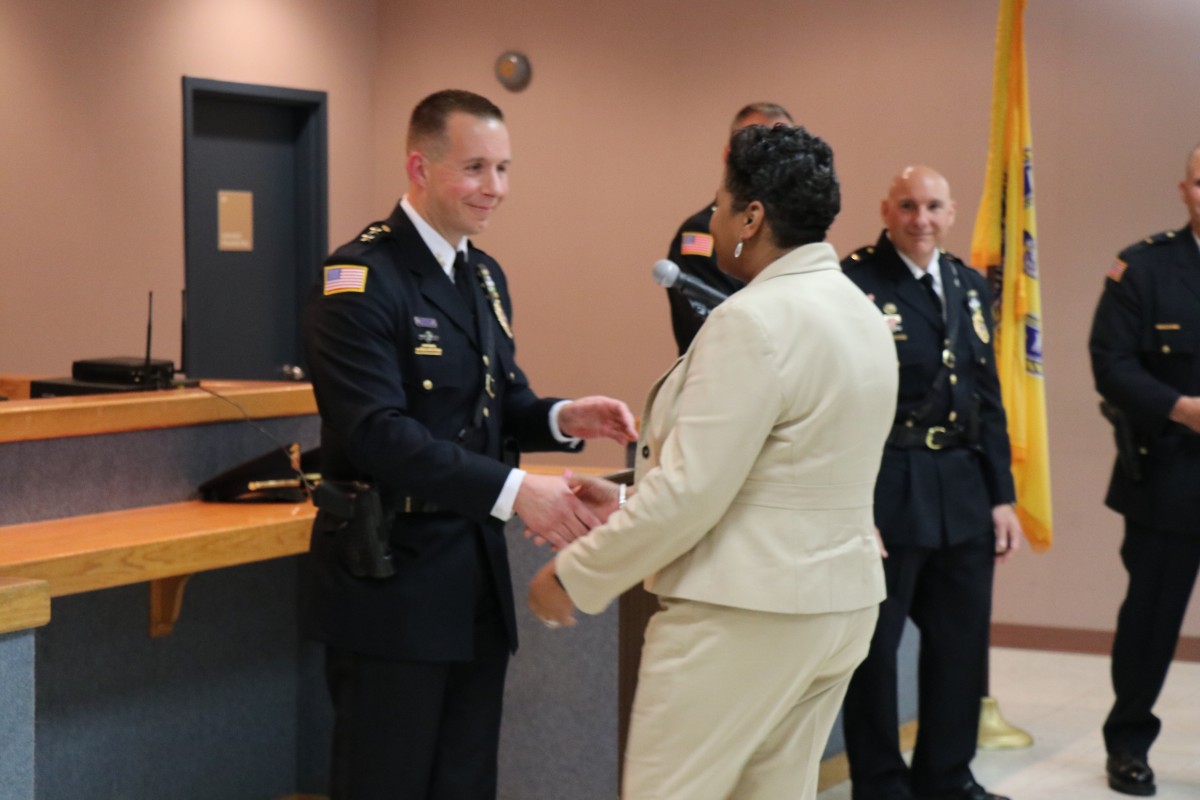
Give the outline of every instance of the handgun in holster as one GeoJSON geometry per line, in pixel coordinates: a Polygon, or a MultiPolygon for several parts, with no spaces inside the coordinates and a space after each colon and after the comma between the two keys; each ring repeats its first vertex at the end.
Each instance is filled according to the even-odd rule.
{"type": "Polygon", "coordinates": [[[361,578],[385,579],[392,577],[396,570],[389,542],[395,514],[386,509],[378,488],[364,482],[340,482],[322,481],[313,492],[313,501],[319,510],[314,526],[317,531],[335,537],[336,548],[344,567],[351,575],[361,578]]]}
{"type": "Polygon", "coordinates": [[[1127,415],[1119,408],[1106,400],[1101,400],[1099,405],[1101,413],[1113,427],[1118,463],[1121,469],[1132,482],[1141,482],[1143,475],[1141,459],[1142,454],[1137,435],[1127,415]]]}

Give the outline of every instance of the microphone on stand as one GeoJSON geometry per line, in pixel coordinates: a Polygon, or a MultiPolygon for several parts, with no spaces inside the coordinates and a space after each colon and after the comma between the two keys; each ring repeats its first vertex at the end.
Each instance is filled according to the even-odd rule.
{"type": "Polygon", "coordinates": [[[687,298],[698,302],[710,309],[714,308],[726,299],[727,295],[710,287],[703,282],[689,275],[682,273],[679,267],[670,260],[662,259],[655,263],[652,272],[652,277],[657,284],[665,288],[675,290],[687,298]]]}

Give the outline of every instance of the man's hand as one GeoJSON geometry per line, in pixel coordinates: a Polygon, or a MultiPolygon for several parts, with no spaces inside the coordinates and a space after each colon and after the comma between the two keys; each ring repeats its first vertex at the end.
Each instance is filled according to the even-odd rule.
{"type": "Polygon", "coordinates": [[[555,561],[551,560],[536,573],[530,584],[528,599],[528,606],[538,618],[549,627],[568,627],[577,624],[573,614],[575,607],[570,597],[559,583],[555,576],[555,561]]]}
{"type": "Polygon", "coordinates": [[[1023,531],[1013,505],[1009,504],[1001,504],[992,508],[992,515],[995,533],[995,550],[997,563],[1004,563],[1012,553],[1019,549],[1023,531]]]}
{"type": "Polygon", "coordinates": [[[876,542],[881,558],[885,559],[888,558],[888,551],[887,551],[879,528],[876,526],[874,529],[874,534],[876,542]]]}
{"type": "Polygon", "coordinates": [[[608,517],[619,507],[619,488],[618,484],[603,478],[577,474],[568,469],[563,476],[573,492],[593,513],[602,523],[607,521],[608,517]]]}
{"type": "Polygon", "coordinates": [[[1195,432],[1200,433],[1200,397],[1188,396],[1181,396],[1169,414],[1169,419],[1185,426],[1195,432]]]}
{"type": "Polygon", "coordinates": [[[524,476],[514,504],[514,510],[528,528],[525,536],[535,538],[536,543],[550,542],[554,550],[564,548],[572,541],[586,534],[590,529],[599,525],[600,521],[584,502],[576,497],[564,479],[560,477],[536,475],[530,473],[524,476]]]}
{"type": "Polygon", "coordinates": [[[633,414],[624,402],[603,396],[590,396],[571,401],[561,408],[558,415],[558,425],[561,432],[567,436],[583,439],[608,438],[622,445],[637,440],[637,431],[633,414]]]}

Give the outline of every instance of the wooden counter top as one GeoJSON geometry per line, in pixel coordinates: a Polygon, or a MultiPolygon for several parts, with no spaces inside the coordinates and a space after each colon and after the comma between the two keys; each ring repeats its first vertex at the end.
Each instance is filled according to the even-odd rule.
{"type": "MultiPolygon", "coordinates": [[[[301,554],[307,550],[315,508],[309,503],[214,503],[188,501],[21,524],[0,526],[0,633],[43,624],[49,617],[49,598],[144,582],[151,583],[151,635],[167,634],[179,611],[184,581],[193,573],[301,554]]],[[[528,465],[524,469],[535,474],[560,475],[563,467],[528,465]]],[[[582,465],[573,469],[584,474],[602,474],[610,470],[582,465]]]]}
{"type": "Polygon", "coordinates": [[[50,620],[50,596],[46,581],[9,578],[0,578],[0,634],[43,626],[50,620]]]}
{"type": "Polygon", "coordinates": [[[0,527],[0,577],[45,580],[53,597],[148,581],[297,554],[307,550],[310,528],[316,510],[309,504],[247,503],[212,503],[190,501],[0,527]]]}
{"type": "Polygon", "coordinates": [[[243,419],[243,411],[209,392],[215,392],[245,410],[246,414],[255,419],[316,414],[316,405],[310,384],[292,382],[204,381],[201,388],[122,393],[0,402],[0,443],[155,429],[243,419]]]}

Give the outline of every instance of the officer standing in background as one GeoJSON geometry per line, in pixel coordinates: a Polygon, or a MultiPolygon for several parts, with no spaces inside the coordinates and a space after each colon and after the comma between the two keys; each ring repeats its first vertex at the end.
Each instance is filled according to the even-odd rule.
{"type": "MultiPolygon", "coordinates": [[[[728,295],[743,287],[743,282],[724,273],[717,266],[709,225],[715,206],[711,203],[681,224],[671,244],[668,259],[676,264],[682,273],[692,276],[711,288],[728,295]]],[[[685,352],[711,309],[697,301],[690,300],[677,291],[667,290],[673,330],[680,356],[685,352]]],[[[796,124],[787,110],[775,103],[760,102],[747,105],[737,112],[732,122],[730,132],[752,125],[796,124]]],[[[727,156],[729,147],[727,143],[722,160],[727,156]]]]}
{"type": "Polygon", "coordinates": [[[844,706],[844,727],[854,800],[1002,800],[976,783],[969,766],[974,755],[987,655],[994,565],[1018,547],[1021,531],[1013,506],[1015,495],[1010,469],[1010,450],[992,346],[991,298],[985,278],[939,247],[954,222],[955,208],[946,179],[929,167],[908,167],[895,178],[880,208],[886,229],[874,246],[864,247],[842,262],[846,273],[882,311],[893,335],[899,364],[898,407],[875,489],[875,519],[882,539],[887,589],[869,654],[852,679],[844,706]],[[902,758],[898,740],[897,651],[907,617],[921,632],[918,736],[910,767],[902,758]]]}
{"type": "Polygon", "coordinates": [[[1141,796],[1153,795],[1156,789],[1147,754],[1162,725],[1151,711],[1166,679],[1200,563],[1200,379],[1200,146],[1190,153],[1180,190],[1190,225],[1153,236],[1122,251],[1109,271],[1088,342],[1097,391],[1120,413],[1108,415],[1116,421],[1120,449],[1105,503],[1126,518],[1121,557],[1129,576],[1127,593],[1119,613],[1111,657],[1115,702],[1103,726],[1108,783],[1114,791],[1141,796]]]}
{"type": "Polygon", "coordinates": [[[492,800],[496,795],[498,742],[505,671],[518,641],[503,522],[516,512],[531,531],[562,547],[599,522],[559,477],[529,475],[503,462],[509,450],[578,449],[580,438],[608,437],[622,444],[637,438],[632,415],[624,403],[600,396],[565,402],[536,396],[515,359],[511,301],[500,265],[466,238],[482,232],[508,191],[509,137],[500,109],[484,98],[465,91],[443,91],[427,97],[413,111],[407,138],[408,192],[386,221],[377,222],[330,256],[304,310],[304,342],[321,420],[322,485],[303,585],[306,633],[326,645],[326,676],[335,711],[332,771],[333,800],[400,798],[415,800],[492,800]],[[368,534],[380,532],[391,557],[364,561],[361,550],[346,547],[349,532],[367,516],[367,484],[377,489],[384,509],[368,534]]]}

